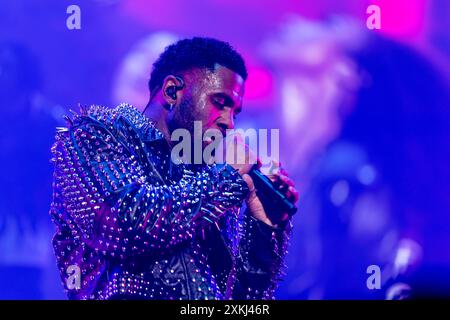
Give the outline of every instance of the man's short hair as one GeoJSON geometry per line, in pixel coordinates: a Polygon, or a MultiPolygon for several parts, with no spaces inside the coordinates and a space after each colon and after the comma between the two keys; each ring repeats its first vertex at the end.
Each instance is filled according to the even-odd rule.
{"type": "Polygon", "coordinates": [[[179,75],[180,73],[194,68],[214,70],[216,64],[226,67],[238,74],[246,81],[248,73],[243,59],[240,54],[235,51],[229,43],[211,38],[195,37],[191,39],[184,39],[166,47],[164,51],[154,63],[149,82],[149,89],[152,96],[157,89],[161,87],[165,77],[172,74],[179,75]]]}

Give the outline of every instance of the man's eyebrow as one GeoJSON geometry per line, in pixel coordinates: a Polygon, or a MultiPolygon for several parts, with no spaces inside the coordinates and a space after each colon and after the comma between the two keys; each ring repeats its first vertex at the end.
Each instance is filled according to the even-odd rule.
{"type": "Polygon", "coordinates": [[[215,93],[212,95],[216,98],[220,98],[224,99],[224,101],[225,105],[232,106],[236,105],[235,104],[233,99],[227,94],[222,92],[217,92],[219,93],[215,93]]]}

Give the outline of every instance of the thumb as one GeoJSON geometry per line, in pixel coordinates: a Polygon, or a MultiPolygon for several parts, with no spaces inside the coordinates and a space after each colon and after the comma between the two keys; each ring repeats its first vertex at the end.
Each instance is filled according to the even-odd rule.
{"type": "Polygon", "coordinates": [[[256,191],[253,180],[250,176],[249,174],[244,174],[242,177],[245,182],[246,182],[248,187],[250,191],[250,196],[252,193],[256,193],[256,191]]]}

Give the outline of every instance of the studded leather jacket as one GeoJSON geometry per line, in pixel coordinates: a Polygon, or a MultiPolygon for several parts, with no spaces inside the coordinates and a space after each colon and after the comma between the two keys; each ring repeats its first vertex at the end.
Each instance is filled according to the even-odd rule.
{"type": "Polygon", "coordinates": [[[55,143],[52,149],[54,166],[53,201],[49,212],[57,230],[52,240],[63,284],[70,299],[273,299],[276,286],[284,268],[283,262],[291,226],[290,222],[281,228],[274,228],[252,217],[240,207],[248,192],[248,188],[238,172],[228,165],[206,165],[198,167],[171,162],[169,146],[163,136],[146,117],[130,105],[123,104],[114,109],[95,106],[84,108],[71,119],[67,117],[68,128],[58,128],[55,143]]]}

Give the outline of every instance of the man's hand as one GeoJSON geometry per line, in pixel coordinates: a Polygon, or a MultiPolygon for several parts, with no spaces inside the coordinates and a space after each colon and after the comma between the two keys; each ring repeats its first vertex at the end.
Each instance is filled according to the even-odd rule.
{"type": "MultiPolygon", "coordinates": [[[[251,150],[247,146],[240,135],[237,134],[232,137],[227,137],[226,152],[226,162],[239,171],[239,172],[248,185],[250,192],[246,201],[247,206],[252,216],[259,220],[260,220],[271,226],[276,226],[277,222],[285,221],[288,217],[288,213],[281,213],[281,216],[277,217],[273,217],[274,221],[271,220],[265,210],[261,201],[257,195],[255,187],[252,179],[248,174],[255,164],[260,168],[260,162],[257,158],[256,154],[251,150]],[[229,152],[230,148],[234,148],[234,152],[229,152]]],[[[280,163],[274,160],[272,168],[269,178],[279,190],[282,193],[290,200],[294,203],[298,201],[298,193],[293,182],[288,176],[287,172],[281,168],[280,163]]]]}
{"type": "Polygon", "coordinates": [[[246,145],[241,135],[237,133],[233,135],[226,137],[225,146],[226,163],[230,164],[234,169],[238,170],[242,177],[245,174],[249,173],[253,166],[256,164],[260,167],[260,163],[258,159],[256,154],[246,145]]]}
{"type": "MultiPolygon", "coordinates": [[[[272,221],[269,217],[264,208],[261,201],[257,195],[252,178],[248,174],[244,174],[243,178],[246,182],[250,190],[250,192],[247,198],[246,203],[251,215],[257,219],[262,221],[271,226],[277,226],[277,222],[281,222],[287,220],[289,216],[287,213],[282,213],[277,217],[272,217],[277,221],[272,221]]],[[[298,192],[295,188],[294,182],[289,178],[287,173],[280,165],[278,161],[273,161],[274,168],[272,172],[268,177],[275,185],[279,190],[282,193],[290,200],[294,203],[298,201],[298,192]]]]}

